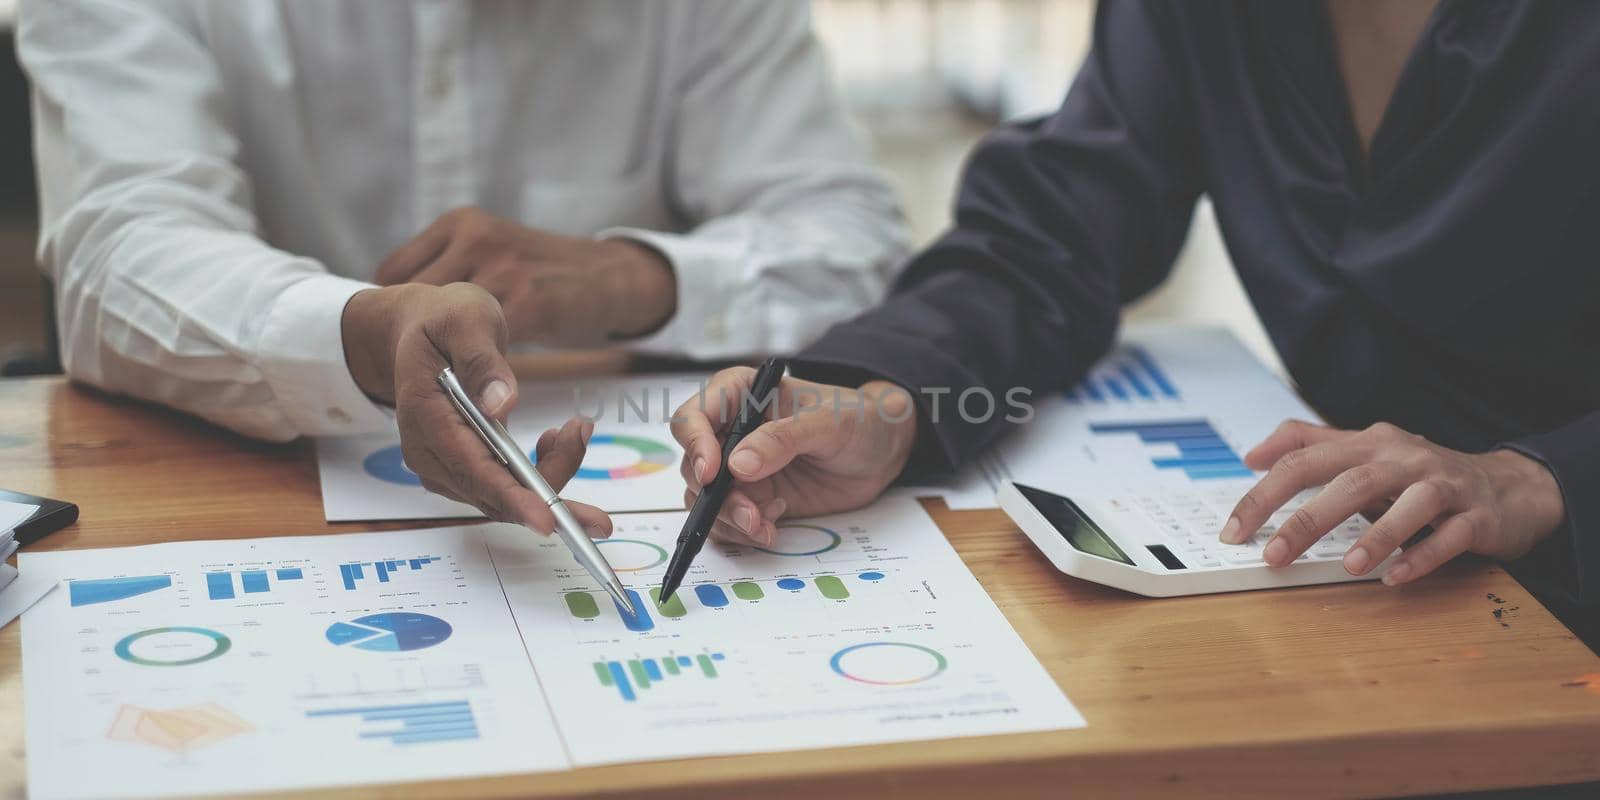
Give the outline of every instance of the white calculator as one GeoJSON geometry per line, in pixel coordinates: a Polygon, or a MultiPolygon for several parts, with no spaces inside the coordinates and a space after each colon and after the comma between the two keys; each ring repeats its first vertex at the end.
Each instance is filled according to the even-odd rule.
{"type": "Polygon", "coordinates": [[[1378,579],[1399,549],[1364,576],[1352,576],[1342,567],[1345,552],[1370,526],[1360,515],[1347,519],[1291,564],[1280,568],[1268,566],[1260,556],[1272,534],[1315,490],[1306,492],[1278,510],[1251,540],[1239,545],[1222,544],[1217,535],[1237,501],[1252,484],[1248,480],[1194,490],[1155,490],[1108,496],[1084,495],[1076,500],[1008,480],[998,493],[999,504],[1058,570],[1073,576],[1147,596],[1164,597],[1378,579]]]}

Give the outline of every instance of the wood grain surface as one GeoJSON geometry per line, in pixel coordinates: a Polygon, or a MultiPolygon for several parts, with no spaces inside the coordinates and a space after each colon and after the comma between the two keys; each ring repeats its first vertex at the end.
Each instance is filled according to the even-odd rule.
{"type": "MultiPolygon", "coordinates": [[[[1484,561],[1459,561],[1432,578],[1398,590],[1368,583],[1164,600],[1143,599],[1054,572],[1000,511],[950,511],[937,501],[923,501],[955,548],[1090,724],[1076,731],[613,766],[558,773],[340,790],[328,794],[368,797],[563,796],[580,795],[805,798],[913,794],[926,798],[978,796],[1323,797],[1374,796],[1600,780],[1600,661],[1499,567],[1484,561]]],[[[52,379],[0,381],[0,487],[77,502],[81,521],[35,545],[42,550],[121,546],[156,542],[424,527],[435,523],[329,524],[323,521],[313,448],[305,441],[280,446],[247,440],[179,414],[52,379]]],[[[26,780],[19,624],[0,630],[0,797],[24,797],[26,780]]],[[[620,368],[626,361],[528,361],[518,369],[538,376],[620,368]]]]}

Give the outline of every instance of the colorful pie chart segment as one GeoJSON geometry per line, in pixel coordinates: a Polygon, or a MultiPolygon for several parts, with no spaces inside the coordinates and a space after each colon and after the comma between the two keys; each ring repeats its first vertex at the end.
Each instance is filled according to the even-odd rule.
{"type": "Polygon", "coordinates": [[[642,477],[673,467],[677,460],[677,454],[664,443],[650,438],[626,435],[596,434],[590,440],[584,464],[577,471],[575,478],[591,480],[615,480],[642,477]]]}

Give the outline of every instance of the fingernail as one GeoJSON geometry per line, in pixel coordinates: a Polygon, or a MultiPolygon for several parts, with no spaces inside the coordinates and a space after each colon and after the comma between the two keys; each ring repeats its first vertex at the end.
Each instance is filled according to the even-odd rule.
{"type": "Polygon", "coordinates": [[[755,528],[756,516],[750,508],[741,506],[733,512],[733,521],[736,527],[741,531],[747,533],[755,533],[755,528]]]}
{"type": "Polygon", "coordinates": [[[1343,560],[1344,567],[1350,575],[1361,575],[1365,573],[1370,565],[1371,559],[1365,548],[1357,546],[1349,550],[1343,560]]]}
{"type": "Polygon", "coordinates": [[[1289,546],[1282,538],[1274,538],[1268,544],[1263,552],[1263,560],[1268,563],[1276,565],[1281,562],[1287,561],[1289,546]]]}
{"type": "Polygon", "coordinates": [[[735,471],[746,474],[754,474],[760,469],[762,461],[759,455],[751,450],[742,450],[732,455],[729,460],[729,467],[735,471]]]}
{"type": "Polygon", "coordinates": [[[769,523],[763,523],[759,538],[762,543],[762,546],[770,548],[775,545],[776,535],[776,527],[769,523]]]}
{"type": "Polygon", "coordinates": [[[607,538],[608,534],[605,533],[603,527],[598,524],[590,524],[587,528],[587,533],[591,539],[600,539],[607,538]]]}
{"type": "Polygon", "coordinates": [[[1393,565],[1386,570],[1382,578],[1382,582],[1386,585],[1393,586],[1400,584],[1409,578],[1412,572],[1410,565],[1404,562],[1400,562],[1393,565]]]}
{"type": "Polygon", "coordinates": [[[587,446],[591,440],[594,430],[594,422],[586,418],[581,424],[581,436],[583,443],[587,446]]]}
{"type": "Polygon", "coordinates": [[[768,521],[773,522],[777,521],[787,509],[787,501],[780,497],[769,502],[762,512],[763,518],[768,521]]]}
{"type": "Polygon", "coordinates": [[[503,381],[494,379],[484,390],[481,397],[481,403],[484,411],[492,415],[498,412],[511,395],[510,387],[503,381]]]}
{"type": "Polygon", "coordinates": [[[1241,527],[1240,521],[1235,517],[1230,517],[1220,532],[1220,540],[1225,543],[1232,544],[1238,544],[1237,538],[1241,527]]]}
{"type": "Polygon", "coordinates": [[[708,461],[703,457],[695,457],[693,464],[693,471],[696,481],[703,483],[707,480],[705,476],[708,461]]]}

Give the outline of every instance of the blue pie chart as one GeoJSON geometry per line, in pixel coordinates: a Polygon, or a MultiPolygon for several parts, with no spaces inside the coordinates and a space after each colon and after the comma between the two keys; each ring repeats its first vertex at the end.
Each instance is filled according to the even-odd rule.
{"type": "Polygon", "coordinates": [[[337,622],[328,628],[325,635],[329,642],[338,646],[352,646],[358,649],[380,652],[397,652],[424,649],[444,642],[452,634],[452,627],[442,619],[424,614],[408,612],[388,612],[360,617],[346,622],[337,622]]]}
{"type": "Polygon", "coordinates": [[[421,479],[405,465],[401,445],[395,445],[373,452],[363,462],[363,469],[370,475],[390,483],[409,486],[421,486],[421,479]]]}

